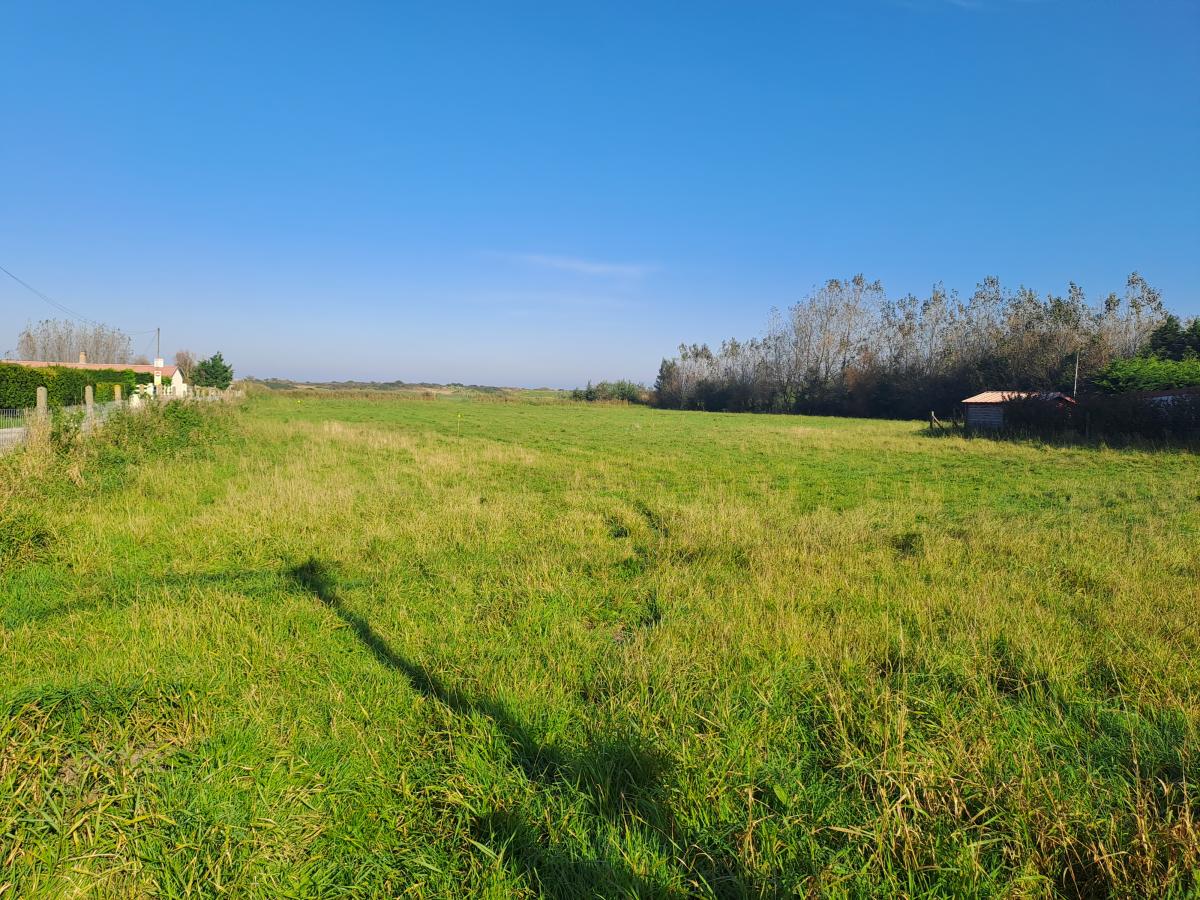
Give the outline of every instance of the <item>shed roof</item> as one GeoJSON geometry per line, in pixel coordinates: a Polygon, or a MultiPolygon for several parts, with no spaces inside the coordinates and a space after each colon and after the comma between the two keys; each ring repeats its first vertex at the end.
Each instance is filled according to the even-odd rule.
{"type": "Polygon", "coordinates": [[[961,401],[964,404],[998,404],[1014,400],[1038,397],[1048,400],[1056,400],[1074,403],[1074,398],[1061,392],[1002,391],[986,391],[961,401]]]}

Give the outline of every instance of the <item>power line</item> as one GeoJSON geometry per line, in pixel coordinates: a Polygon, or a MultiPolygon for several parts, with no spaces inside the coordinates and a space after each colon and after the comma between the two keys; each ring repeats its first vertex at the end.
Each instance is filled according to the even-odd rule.
{"type": "MultiPolygon", "coordinates": [[[[142,348],[142,352],[137,355],[149,358],[149,350],[152,343],[154,339],[150,337],[142,348]]],[[[154,329],[151,329],[150,333],[154,333],[154,329]]]]}
{"type": "MultiPolygon", "coordinates": [[[[80,314],[60,303],[26,282],[0,264],[0,271],[7,275],[13,280],[59,311],[73,318],[97,327],[110,327],[80,314]]],[[[136,336],[155,332],[156,328],[145,331],[127,333],[128,336],[136,336]]]]}
{"type": "Polygon", "coordinates": [[[99,326],[102,324],[79,314],[62,304],[56,301],[26,282],[4,267],[0,265],[0,271],[2,271],[13,280],[31,292],[50,305],[62,312],[72,317],[92,325],[99,326]]]}

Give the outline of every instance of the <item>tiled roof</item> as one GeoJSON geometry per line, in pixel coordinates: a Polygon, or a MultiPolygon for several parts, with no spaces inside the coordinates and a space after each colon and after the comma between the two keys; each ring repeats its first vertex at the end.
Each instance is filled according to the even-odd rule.
{"type": "Polygon", "coordinates": [[[172,378],[177,370],[176,365],[165,365],[160,368],[150,364],[57,362],[41,361],[9,360],[0,360],[0,362],[27,367],[44,367],[53,366],[58,367],[91,370],[117,370],[153,374],[160,371],[163,377],[172,378]]]}

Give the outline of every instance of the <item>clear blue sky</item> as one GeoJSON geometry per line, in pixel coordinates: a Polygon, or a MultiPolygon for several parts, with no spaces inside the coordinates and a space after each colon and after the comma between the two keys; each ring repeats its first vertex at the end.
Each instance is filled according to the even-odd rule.
{"type": "MultiPolygon", "coordinates": [[[[988,273],[1046,292],[1077,280],[1092,298],[1117,289],[1136,267],[1184,314],[1200,314],[1200,3],[1186,0],[848,0],[706,3],[50,3],[9,0],[0,32],[0,264],[80,313],[135,331],[162,325],[165,350],[224,351],[241,375],[564,385],[624,376],[648,380],[678,343],[758,334],[771,307],[787,305],[823,279],[863,271],[894,293],[926,291],[935,279],[966,293],[988,273]]],[[[14,344],[20,326],[55,311],[7,279],[0,283],[0,353],[14,344]]]]}

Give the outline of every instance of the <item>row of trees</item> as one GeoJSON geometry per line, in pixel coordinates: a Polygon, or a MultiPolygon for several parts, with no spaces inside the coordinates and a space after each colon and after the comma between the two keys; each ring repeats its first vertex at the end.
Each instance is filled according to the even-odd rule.
{"type": "Polygon", "coordinates": [[[650,394],[644,386],[629,380],[620,380],[612,382],[604,381],[594,384],[589,382],[585,388],[576,388],[571,391],[571,398],[575,400],[593,402],[613,402],[646,403],[651,399],[650,394]]]}
{"type": "Polygon", "coordinates": [[[21,360],[52,362],[75,362],[80,352],[85,352],[88,359],[94,362],[117,363],[134,363],[130,337],[118,329],[101,324],[92,324],[67,320],[47,319],[25,327],[18,337],[16,356],[21,360]]]}
{"type": "Polygon", "coordinates": [[[1151,334],[1144,349],[1145,355],[1161,360],[1183,361],[1200,359],[1200,315],[1186,325],[1175,314],[1168,314],[1163,321],[1151,334]]]}
{"type": "Polygon", "coordinates": [[[786,310],[773,312],[762,338],[726,341],[715,351],[703,344],[681,345],[678,356],[662,361],[655,386],[655,402],[664,407],[741,411],[806,412],[916,418],[935,412],[951,415],[964,397],[985,389],[1053,389],[1071,391],[1114,360],[1137,355],[1164,324],[1172,320],[1187,340],[1170,344],[1184,353],[1191,334],[1200,335],[1200,326],[1169,318],[1159,293],[1135,272],[1128,278],[1124,291],[1090,304],[1081,288],[1072,283],[1064,295],[1040,295],[1026,288],[1008,289],[996,278],[986,278],[967,299],[938,285],[925,297],[888,298],[880,282],[858,276],[826,283],[786,310]]]}
{"type": "MultiPolygon", "coordinates": [[[[77,361],[80,352],[86,353],[87,359],[94,363],[151,364],[148,358],[131,354],[131,338],[122,331],[103,324],[51,319],[25,326],[18,337],[16,356],[19,360],[69,363],[77,361]]],[[[174,361],[187,383],[195,386],[227,388],[232,381],[234,372],[219,352],[201,361],[189,350],[176,351],[174,361]]]]}

